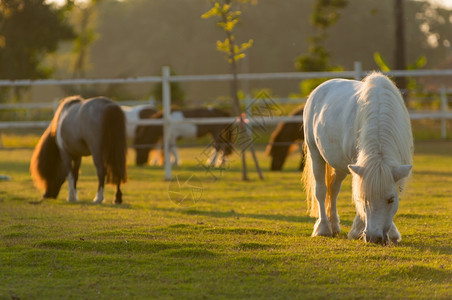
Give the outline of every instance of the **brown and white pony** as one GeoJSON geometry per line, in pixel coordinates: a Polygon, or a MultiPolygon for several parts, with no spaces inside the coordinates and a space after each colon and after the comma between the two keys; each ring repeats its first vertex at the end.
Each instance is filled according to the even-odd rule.
{"type": "Polygon", "coordinates": [[[78,96],[65,98],[58,108],[49,126],[46,130],[35,148],[31,161],[30,169],[34,183],[40,189],[44,191],[43,198],[57,198],[62,185],[67,177],[69,185],[68,202],[78,201],[76,186],[82,157],[92,155],[98,178],[98,190],[93,202],[100,203],[104,200],[104,185],[106,176],[108,183],[115,184],[117,188],[115,199],[115,203],[122,203],[122,193],[120,189],[120,184],[126,181],[126,155],[127,149],[126,140],[125,117],[120,107],[109,99],[102,97],[93,98],[85,100],[78,96]]]}
{"type": "MultiPolygon", "coordinates": [[[[304,141],[303,125],[302,118],[300,117],[300,122],[282,122],[278,124],[276,128],[272,134],[268,145],[266,151],[267,155],[272,156],[271,167],[270,166],[271,171],[278,171],[282,170],[283,165],[291,149],[295,144],[296,141],[304,141]]],[[[303,112],[303,108],[301,107],[288,114],[292,116],[302,116],[303,112]]],[[[301,160],[300,164],[299,169],[302,170],[304,166],[304,155],[301,151],[301,160]]]]}
{"type": "MultiPolygon", "coordinates": [[[[176,145],[177,139],[191,139],[201,137],[210,134],[213,139],[212,147],[214,148],[215,152],[208,163],[213,165],[224,163],[225,158],[232,153],[233,149],[232,141],[233,137],[233,127],[229,124],[214,124],[202,125],[182,123],[176,123],[171,126],[170,151],[174,158],[174,164],[179,164],[179,157],[176,145]]],[[[134,147],[136,151],[136,165],[144,165],[148,160],[149,152],[156,147],[163,137],[163,125],[146,125],[137,127],[134,143],[134,147]]],[[[230,117],[228,113],[218,109],[210,108],[195,108],[193,109],[172,110],[171,114],[172,120],[182,120],[185,118],[215,118],[230,117]]],[[[153,119],[161,119],[164,113],[161,111],[150,117],[153,119]]]]}

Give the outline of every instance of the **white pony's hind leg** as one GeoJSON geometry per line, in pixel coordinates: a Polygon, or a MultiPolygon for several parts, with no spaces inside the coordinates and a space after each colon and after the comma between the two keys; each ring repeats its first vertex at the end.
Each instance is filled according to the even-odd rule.
{"type": "Polygon", "coordinates": [[[352,228],[348,234],[348,236],[347,234],[348,239],[358,239],[362,238],[365,227],[365,224],[359,215],[357,214],[355,217],[352,227],[352,228]]]}
{"type": "Polygon", "coordinates": [[[99,204],[103,202],[104,198],[104,187],[100,187],[98,190],[96,197],[93,200],[93,202],[99,204]]]}
{"type": "Polygon", "coordinates": [[[398,230],[394,223],[392,223],[392,225],[388,233],[389,241],[396,245],[402,240],[401,235],[398,230]]]}
{"type": "Polygon", "coordinates": [[[175,145],[176,144],[171,144],[170,149],[170,153],[172,153],[173,157],[174,160],[173,160],[172,164],[176,166],[178,166],[180,165],[180,161],[177,148],[175,145]]]}
{"type": "Polygon", "coordinates": [[[70,202],[77,202],[78,200],[77,189],[76,191],[75,184],[75,180],[73,176],[72,172],[69,172],[68,177],[68,184],[69,188],[67,201],[70,202]]]}
{"type": "Polygon", "coordinates": [[[332,230],[332,235],[338,235],[340,232],[340,221],[339,216],[337,212],[337,206],[336,204],[338,195],[340,191],[342,182],[347,174],[343,173],[340,173],[328,166],[328,172],[329,172],[328,176],[330,176],[332,180],[328,187],[329,191],[327,197],[330,197],[330,205],[328,209],[328,218],[330,222],[332,230]]]}

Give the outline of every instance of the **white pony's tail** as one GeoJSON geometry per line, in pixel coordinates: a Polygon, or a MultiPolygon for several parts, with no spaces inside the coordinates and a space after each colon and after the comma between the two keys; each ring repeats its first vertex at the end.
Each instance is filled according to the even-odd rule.
{"type": "MultiPolygon", "coordinates": [[[[302,176],[302,181],[306,195],[308,211],[311,217],[319,217],[319,212],[317,200],[315,194],[315,187],[316,183],[312,167],[312,160],[311,155],[306,143],[304,143],[305,163],[302,176]]],[[[334,175],[334,171],[332,167],[327,163],[325,163],[325,181],[327,188],[327,193],[325,201],[325,205],[328,216],[330,216],[331,205],[331,201],[330,188],[334,175]]]]}
{"type": "Polygon", "coordinates": [[[301,180],[306,194],[307,206],[307,211],[311,217],[315,217],[318,215],[318,211],[317,204],[315,196],[315,181],[312,168],[312,161],[310,153],[305,141],[303,144],[303,148],[305,159],[305,165],[303,171],[301,180]]]}

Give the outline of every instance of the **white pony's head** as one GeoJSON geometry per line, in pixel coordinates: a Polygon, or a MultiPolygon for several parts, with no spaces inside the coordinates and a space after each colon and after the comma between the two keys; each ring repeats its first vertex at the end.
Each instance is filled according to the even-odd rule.
{"type": "MultiPolygon", "coordinates": [[[[399,207],[399,191],[403,189],[404,181],[409,175],[413,165],[402,165],[395,167],[390,167],[384,163],[365,166],[349,165],[348,167],[353,177],[353,194],[358,214],[359,214],[365,225],[363,233],[363,238],[368,242],[387,244],[389,243],[389,233],[393,225],[393,219],[399,207]]],[[[400,237],[392,242],[397,242],[400,237]]]]}
{"type": "Polygon", "coordinates": [[[400,93],[393,83],[385,75],[374,73],[365,78],[359,92],[358,103],[360,107],[355,125],[359,132],[358,153],[356,163],[348,166],[349,171],[353,174],[353,195],[358,213],[365,226],[363,230],[363,236],[366,241],[386,244],[390,237],[393,242],[397,242],[402,238],[393,224],[393,219],[398,209],[399,203],[399,190],[403,190],[407,178],[410,174],[412,167],[413,142],[409,115],[400,93]]]}

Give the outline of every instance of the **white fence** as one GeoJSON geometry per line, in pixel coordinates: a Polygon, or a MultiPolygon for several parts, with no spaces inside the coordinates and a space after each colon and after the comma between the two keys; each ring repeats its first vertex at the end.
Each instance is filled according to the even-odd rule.
{"type": "MultiPolygon", "coordinates": [[[[141,125],[150,124],[163,124],[164,128],[165,177],[167,180],[171,179],[171,167],[169,151],[169,141],[171,126],[177,122],[196,124],[228,123],[237,122],[236,118],[206,119],[185,119],[182,121],[172,120],[170,113],[171,102],[170,87],[170,82],[228,81],[232,81],[232,75],[228,74],[214,75],[183,75],[171,76],[169,67],[162,67],[162,76],[154,76],[134,78],[114,79],[84,79],[62,80],[17,80],[13,81],[5,80],[0,80],[0,86],[18,87],[23,86],[69,85],[112,84],[137,83],[162,83],[162,98],[164,115],[162,120],[144,120],[136,123],[141,125]]],[[[300,72],[281,73],[238,74],[238,79],[242,81],[257,80],[276,80],[297,79],[301,80],[319,78],[353,78],[359,80],[370,72],[362,70],[361,64],[357,62],[353,71],[333,72],[321,72],[299,73],[300,72]]],[[[441,88],[441,110],[434,112],[413,112],[409,114],[413,120],[424,119],[437,119],[441,120],[441,135],[444,139],[447,133],[446,120],[452,120],[452,113],[448,111],[448,102],[446,88],[441,88]]],[[[409,70],[405,71],[392,71],[387,73],[388,75],[398,77],[404,76],[408,77],[429,76],[452,76],[452,70],[409,70]]],[[[46,127],[49,122],[43,121],[34,122],[30,121],[24,122],[0,122],[0,129],[15,128],[35,128],[46,127]]],[[[301,117],[271,116],[269,117],[259,117],[258,121],[267,124],[275,124],[282,121],[293,122],[299,122],[301,117]]],[[[0,109],[23,108],[29,108],[28,104],[1,104],[0,109]]],[[[257,121],[251,117],[249,121],[251,125],[257,121]]],[[[55,102],[50,105],[48,103],[46,107],[55,107],[55,102]]]]}

